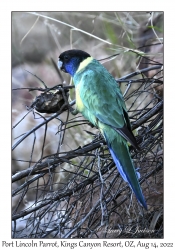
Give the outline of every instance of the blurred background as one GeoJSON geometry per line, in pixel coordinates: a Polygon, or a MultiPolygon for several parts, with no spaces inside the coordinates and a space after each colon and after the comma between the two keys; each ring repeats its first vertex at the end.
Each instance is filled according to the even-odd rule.
{"type": "MultiPolygon", "coordinates": [[[[60,238],[64,237],[81,238],[133,238],[163,238],[163,120],[162,106],[163,96],[163,29],[164,17],[162,12],[30,12],[12,12],[12,144],[13,148],[12,155],[12,238],[60,238]],[[79,114],[74,118],[68,111],[61,112],[57,115],[39,112],[35,109],[30,108],[36,97],[41,95],[46,89],[51,93],[55,92],[49,89],[58,85],[67,86],[74,86],[69,75],[58,71],[56,66],[59,54],[68,49],[82,49],[100,61],[116,79],[120,79],[119,83],[125,98],[130,118],[136,129],[135,133],[140,141],[143,149],[139,155],[131,148],[131,153],[136,167],[140,169],[142,180],[142,186],[148,205],[148,212],[144,211],[139,205],[127,186],[120,177],[107,149],[104,143],[98,130],[94,128],[79,114]],[[122,81],[122,78],[133,72],[129,81],[122,81]],[[98,176],[101,170],[104,182],[98,176]],[[114,229],[114,233],[107,233],[109,229],[114,229]],[[75,151],[85,146],[84,151],[75,151]],[[144,117],[152,112],[148,120],[144,117]],[[158,105],[157,112],[153,109],[158,105]],[[140,232],[135,234],[137,228],[140,232]],[[69,190],[74,190],[73,194],[69,190]]],[[[75,100],[74,89],[70,87],[68,100],[70,103],[75,100]]]]}

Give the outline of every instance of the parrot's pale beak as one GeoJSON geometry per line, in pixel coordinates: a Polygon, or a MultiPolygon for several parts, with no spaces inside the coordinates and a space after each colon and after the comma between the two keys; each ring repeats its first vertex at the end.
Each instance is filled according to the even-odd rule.
{"type": "Polygon", "coordinates": [[[57,65],[59,69],[62,69],[63,63],[62,61],[58,60],[58,61],[57,65]]]}

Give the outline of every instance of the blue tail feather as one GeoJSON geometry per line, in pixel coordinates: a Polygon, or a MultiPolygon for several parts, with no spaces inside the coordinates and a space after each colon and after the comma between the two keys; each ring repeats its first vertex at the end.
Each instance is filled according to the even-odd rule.
{"type": "Polygon", "coordinates": [[[130,162],[131,166],[130,170],[131,172],[133,167],[133,171],[135,171],[135,174],[133,175],[135,180],[131,180],[128,174],[123,167],[121,163],[117,157],[114,151],[110,146],[109,148],[110,152],[115,163],[120,174],[124,180],[124,181],[128,183],[130,187],[135,194],[138,200],[143,207],[147,210],[147,205],[145,201],[145,199],[142,193],[138,179],[140,178],[140,173],[135,170],[132,164],[131,159],[130,162]],[[133,182],[136,182],[137,184],[137,191],[133,184],[133,182]]]}

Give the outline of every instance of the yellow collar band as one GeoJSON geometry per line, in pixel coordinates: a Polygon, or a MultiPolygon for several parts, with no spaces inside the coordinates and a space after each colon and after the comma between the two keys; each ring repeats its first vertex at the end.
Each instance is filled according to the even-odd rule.
{"type": "Polygon", "coordinates": [[[76,72],[77,73],[81,70],[85,68],[93,59],[93,57],[88,57],[88,58],[81,62],[76,72]]]}

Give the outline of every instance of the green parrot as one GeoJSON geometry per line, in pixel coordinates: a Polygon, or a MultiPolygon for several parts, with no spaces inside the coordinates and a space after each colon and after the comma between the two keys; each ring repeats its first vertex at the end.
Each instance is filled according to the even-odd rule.
{"type": "Polygon", "coordinates": [[[79,112],[96,127],[100,130],[107,144],[112,157],[122,177],[129,185],[131,189],[132,189],[141,205],[146,209],[148,209],[138,180],[139,173],[137,173],[133,164],[129,151],[127,141],[135,148],[139,150],[136,140],[132,132],[130,123],[125,104],[121,91],[118,84],[112,75],[95,59],[86,52],[79,50],[69,50],[60,54],[58,62],[58,68],[72,76],[75,87],[76,99],[76,109],[72,112],[76,114],[79,112]]]}

